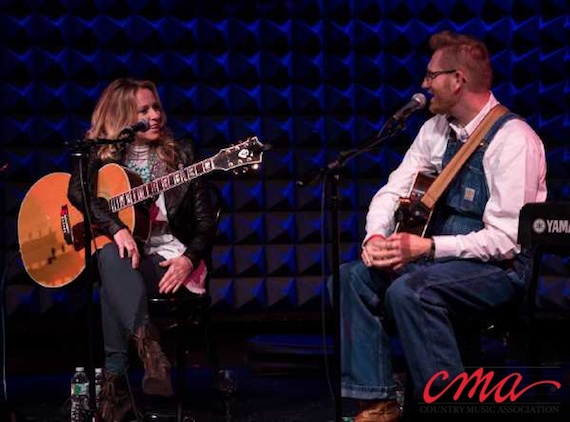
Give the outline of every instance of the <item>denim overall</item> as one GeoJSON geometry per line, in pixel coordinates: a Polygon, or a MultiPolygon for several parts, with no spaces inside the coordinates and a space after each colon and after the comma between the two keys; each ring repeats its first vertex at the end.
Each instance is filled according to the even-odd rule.
{"type": "MultiPolygon", "coordinates": [[[[500,117],[486,134],[478,147],[472,154],[453,180],[440,200],[437,207],[431,229],[429,231],[429,235],[444,235],[467,234],[471,232],[481,230],[484,226],[482,220],[484,210],[489,198],[489,190],[486,182],[483,165],[483,156],[497,131],[506,121],[516,117],[513,113],[507,113],[500,117]]],[[[453,157],[465,143],[455,140],[455,132],[450,129],[450,136],[442,160],[442,167],[447,166],[453,157]]]]}
{"type": "MultiPolygon", "coordinates": [[[[450,318],[488,311],[514,300],[520,293],[524,285],[524,273],[505,269],[499,263],[447,258],[433,261],[421,260],[405,265],[395,280],[382,271],[367,268],[360,259],[340,266],[341,328],[341,393],[343,397],[365,400],[390,399],[396,398],[390,350],[391,341],[386,322],[387,316],[395,322],[416,392],[421,393],[426,382],[438,371],[447,370],[451,378],[464,371],[450,318]]],[[[489,195],[482,162],[485,151],[498,129],[508,120],[518,116],[508,113],[498,120],[457,175],[440,201],[442,205],[436,216],[432,234],[465,234],[483,228],[482,217],[489,195]]],[[[444,154],[442,165],[446,165],[462,144],[450,140],[444,154]]]]}

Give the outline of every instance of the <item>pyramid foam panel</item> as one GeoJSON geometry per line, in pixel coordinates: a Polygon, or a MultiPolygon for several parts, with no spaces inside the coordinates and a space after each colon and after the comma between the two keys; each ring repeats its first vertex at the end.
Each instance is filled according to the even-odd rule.
{"type": "MultiPolygon", "coordinates": [[[[57,171],[69,171],[69,150],[65,142],[81,139],[89,125],[90,114],[103,88],[114,78],[128,76],[156,81],[174,134],[192,137],[203,159],[253,134],[270,146],[259,170],[238,175],[218,171],[209,176],[222,192],[224,208],[215,249],[212,285],[213,307],[222,310],[265,312],[319,308],[326,277],[331,271],[331,229],[321,181],[300,189],[295,181],[337,159],[340,152],[360,147],[371,140],[391,113],[409,100],[419,89],[429,57],[425,42],[432,33],[445,29],[469,32],[484,39],[490,47],[495,70],[494,90],[499,99],[533,125],[544,140],[548,156],[549,200],[569,200],[570,64],[568,2],[564,0],[521,0],[393,1],[357,0],[253,2],[115,1],[96,0],[89,2],[4,0],[1,82],[2,94],[0,165],[10,164],[0,176],[1,245],[3,267],[9,266],[8,311],[12,313],[66,312],[66,302],[78,303],[69,289],[45,291],[25,279],[21,261],[6,258],[18,249],[16,232],[19,204],[28,188],[43,175],[57,171]]],[[[345,163],[339,175],[341,261],[357,258],[369,201],[401,159],[427,112],[413,114],[400,135],[345,163]]],[[[558,286],[541,292],[567,297],[568,288],[558,286]]]]}

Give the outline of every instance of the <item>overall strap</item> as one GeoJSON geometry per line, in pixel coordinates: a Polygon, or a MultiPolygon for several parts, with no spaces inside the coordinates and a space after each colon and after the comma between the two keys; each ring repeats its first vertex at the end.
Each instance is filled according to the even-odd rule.
{"type": "Polygon", "coordinates": [[[500,118],[510,111],[502,105],[498,104],[490,110],[490,111],[479,124],[469,138],[446,166],[427,190],[420,201],[428,210],[433,209],[437,201],[471,155],[474,152],[484,139],[487,140],[492,138],[485,136],[489,133],[493,136],[499,128],[504,123],[505,119],[500,118]]]}
{"type": "Polygon", "coordinates": [[[483,138],[481,142],[481,146],[487,147],[491,142],[494,138],[497,132],[503,125],[505,123],[510,120],[515,118],[522,119],[520,116],[510,111],[506,111],[508,112],[499,117],[495,123],[487,132],[483,138]]]}

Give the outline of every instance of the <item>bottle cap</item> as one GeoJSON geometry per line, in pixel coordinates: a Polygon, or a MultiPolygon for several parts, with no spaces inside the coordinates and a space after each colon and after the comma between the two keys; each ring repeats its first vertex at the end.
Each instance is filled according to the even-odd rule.
{"type": "Polygon", "coordinates": [[[76,372],[82,372],[84,371],[84,367],[77,367],[75,368],[76,372]]]}
{"type": "Polygon", "coordinates": [[[102,373],[102,368],[95,368],[95,373],[98,374],[102,373]]]}

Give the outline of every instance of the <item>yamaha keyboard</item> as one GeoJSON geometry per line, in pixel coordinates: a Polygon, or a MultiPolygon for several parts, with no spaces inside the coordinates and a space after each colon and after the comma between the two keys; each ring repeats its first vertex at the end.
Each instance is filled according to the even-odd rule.
{"type": "MultiPolygon", "coordinates": [[[[544,254],[550,254],[569,257],[570,253],[570,202],[553,201],[541,203],[531,203],[524,205],[521,209],[519,218],[518,241],[524,249],[532,250],[532,269],[528,282],[528,288],[526,296],[526,313],[523,313],[524,328],[526,332],[525,344],[527,352],[528,363],[533,367],[538,367],[541,362],[541,339],[544,332],[548,333],[554,321],[570,321],[570,298],[564,293],[568,284],[568,275],[565,270],[565,265],[543,265],[544,254]]],[[[565,332],[568,328],[562,328],[565,332]]]]}
{"type": "Polygon", "coordinates": [[[530,249],[535,246],[544,249],[551,249],[570,248],[570,202],[552,201],[553,202],[535,203],[530,203],[523,206],[521,210],[519,218],[518,241],[523,248],[530,249]]]}

